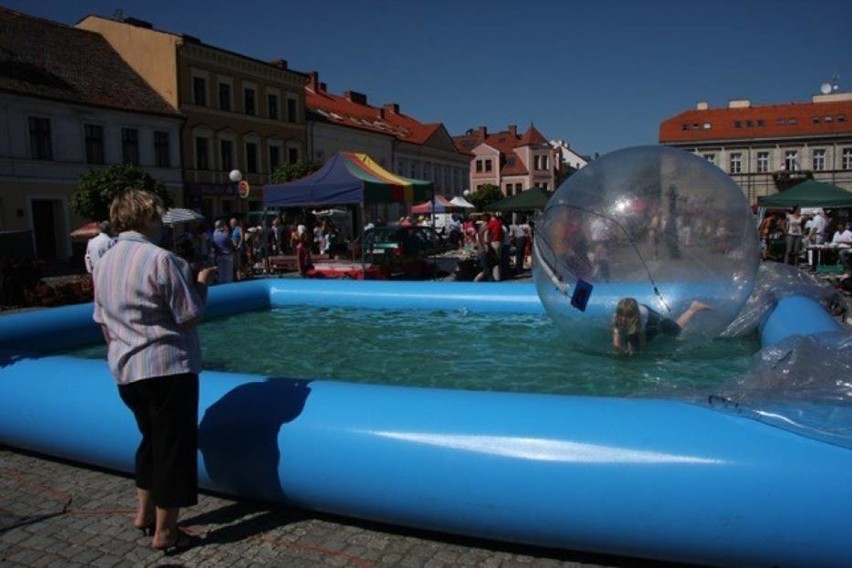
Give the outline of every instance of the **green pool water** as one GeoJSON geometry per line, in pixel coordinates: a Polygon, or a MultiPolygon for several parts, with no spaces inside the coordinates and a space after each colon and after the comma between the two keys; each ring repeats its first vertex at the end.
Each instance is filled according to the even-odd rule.
{"type": "MultiPolygon", "coordinates": [[[[759,350],[758,338],[718,340],[689,348],[672,340],[636,357],[580,352],[567,348],[563,333],[546,316],[435,311],[392,311],[340,308],[286,307],[267,311],[245,313],[205,323],[200,327],[205,369],[251,373],[265,376],[475,390],[614,396],[658,395],[675,396],[706,392],[730,377],[747,373],[751,354],[759,350]]],[[[75,351],[77,356],[105,358],[104,346],[75,351]]]]}

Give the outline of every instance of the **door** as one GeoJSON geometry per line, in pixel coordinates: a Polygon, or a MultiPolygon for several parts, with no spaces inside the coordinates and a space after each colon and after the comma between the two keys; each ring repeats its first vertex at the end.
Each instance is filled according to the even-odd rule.
{"type": "Polygon", "coordinates": [[[57,222],[56,212],[61,202],[57,200],[39,199],[35,199],[31,202],[32,212],[32,219],[36,250],[36,258],[43,260],[55,260],[57,257],[57,236],[56,232],[57,222]]]}

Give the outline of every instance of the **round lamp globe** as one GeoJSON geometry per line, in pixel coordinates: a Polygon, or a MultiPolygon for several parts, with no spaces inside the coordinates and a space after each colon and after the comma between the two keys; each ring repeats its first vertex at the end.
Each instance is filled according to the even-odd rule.
{"type": "Polygon", "coordinates": [[[233,169],[229,174],[229,179],[233,182],[238,182],[242,180],[243,176],[242,172],[237,169],[233,169]]]}

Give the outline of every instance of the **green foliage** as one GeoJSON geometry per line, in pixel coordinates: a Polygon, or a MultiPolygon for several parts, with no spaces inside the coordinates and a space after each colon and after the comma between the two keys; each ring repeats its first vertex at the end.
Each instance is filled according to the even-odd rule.
{"type": "Polygon", "coordinates": [[[277,167],[272,173],[270,178],[272,183],[282,183],[300,179],[307,176],[321,168],[323,163],[304,160],[298,161],[300,162],[283,164],[277,167]]]}
{"type": "Polygon", "coordinates": [[[74,192],[71,196],[71,206],[73,211],[82,218],[98,221],[109,219],[109,209],[113,199],[119,192],[127,188],[134,188],[145,189],[161,197],[168,208],[173,204],[174,200],[162,181],[155,179],[146,171],[131,164],[114,165],[98,171],[91,170],[87,173],[81,175],[74,192]]]}
{"type": "Polygon", "coordinates": [[[492,203],[503,199],[504,197],[500,189],[496,185],[490,184],[484,184],[471,193],[471,195],[467,198],[472,204],[476,206],[477,211],[482,211],[488,205],[492,203]]]}

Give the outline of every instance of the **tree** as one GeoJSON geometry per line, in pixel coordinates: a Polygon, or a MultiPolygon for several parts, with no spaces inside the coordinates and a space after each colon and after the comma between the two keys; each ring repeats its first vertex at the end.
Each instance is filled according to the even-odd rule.
{"type": "Polygon", "coordinates": [[[477,211],[482,211],[487,205],[505,198],[501,191],[496,185],[490,184],[485,184],[478,187],[469,197],[469,201],[476,206],[477,211]]]}
{"type": "Polygon", "coordinates": [[[114,198],[118,193],[127,188],[137,188],[147,190],[159,196],[163,200],[166,207],[170,207],[175,201],[163,182],[154,178],[146,171],[132,164],[110,166],[102,170],[96,171],[92,170],[80,176],[77,186],[71,196],[71,206],[73,211],[82,218],[97,221],[109,220],[109,208],[114,198]]]}
{"type": "Polygon", "coordinates": [[[323,163],[305,160],[297,161],[299,162],[283,164],[277,167],[271,174],[271,183],[282,183],[300,179],[309,175],[322,167],[323,163]]]}

